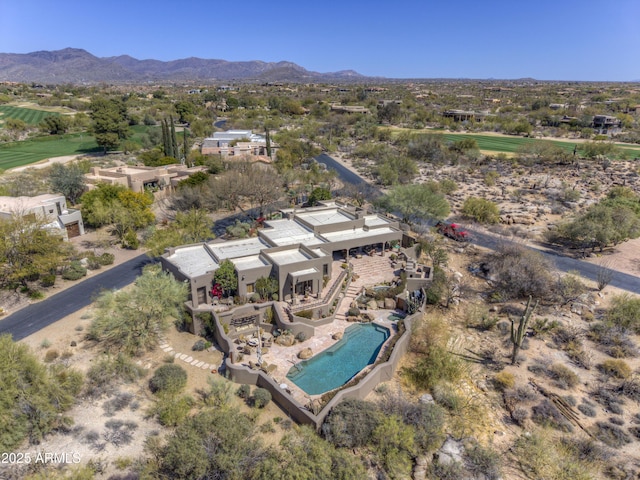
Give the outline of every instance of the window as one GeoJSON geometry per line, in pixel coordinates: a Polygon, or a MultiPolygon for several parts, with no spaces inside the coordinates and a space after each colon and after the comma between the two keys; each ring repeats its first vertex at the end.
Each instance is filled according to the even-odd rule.
{"type": "Polygon", "coordinates": [[[324,264],[323,267],[323,276],[328,276],[328,264],[324,264]]]}
{"type": "Polygon", "coordinates": [[[246,287],[247,294],[255,293],[254,292],[254,283],[250,283],[252,284],[247,284],[246,287]]]}

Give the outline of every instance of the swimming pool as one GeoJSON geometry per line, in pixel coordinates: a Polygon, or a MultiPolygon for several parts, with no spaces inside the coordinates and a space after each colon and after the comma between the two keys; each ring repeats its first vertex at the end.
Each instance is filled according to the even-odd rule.
{"type": "Polygon", "coordinates": [[[343,338],[334,345],[308,360],[301,361],[290,369],[286,377],[307,393],[311,395],[320,394],[339,387],[346,383],[366,366],[375,362],[377,356],[383,344],[390,336],[389,329],[375,324],[368,323],[351,325],[345,331],[343,338]]]}

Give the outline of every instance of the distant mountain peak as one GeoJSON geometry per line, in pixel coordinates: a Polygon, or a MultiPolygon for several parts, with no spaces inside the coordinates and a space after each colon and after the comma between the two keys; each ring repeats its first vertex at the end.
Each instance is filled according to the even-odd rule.
{"type": "Polygon", "coordinates": [[[312,72],[290,61],[268,62],[256,60],[252,61],[231,61],[193,57],[168,61],[163,61],[151,59],[139,60],[128,55],[100,58],[83,49],[69,47],[60,50],[52,51],[40,51],[23,54],[0,53],[0,81],[32,82],[56,84],[63,83],[119,83],[209,81],[234,81],[270,80],[298,82],[302,81],[329,82],[334,80],[357,79],[366,78],[352,70],[348,70],[332,73],[312,72]]]}

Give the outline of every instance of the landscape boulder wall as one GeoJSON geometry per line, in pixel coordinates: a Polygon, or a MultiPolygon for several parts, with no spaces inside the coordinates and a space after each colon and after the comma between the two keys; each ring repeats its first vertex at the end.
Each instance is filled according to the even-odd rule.
{"type": "Polygon", "coordinates": [[[390,298],[385,298],[384,301],[384,309],[393,310],[396,308],[396,302],[394,299],[390,298]]]}

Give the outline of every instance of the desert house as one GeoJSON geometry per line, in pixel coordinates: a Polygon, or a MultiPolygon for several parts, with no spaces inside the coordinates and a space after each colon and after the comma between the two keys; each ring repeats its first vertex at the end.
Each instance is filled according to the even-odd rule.
{"type": "MultiPolygon", "coordinates": [[[[344,259],[347,263],[350,255],[360,255],[375,251],[382,252],[392,244],[400,244],[404,235],[398,221],[354,207],[331,201],[327,201],[316,207],[281,210],[282,218],[264,221],[264,228],[258,229],[258,236],[236,240],[221,240],[169,248],[160,259],[164,269],[171,272],[176,278],[189,284],[190,296],[186,306],[192,314],[212,310],[216,300],[214,274],[224,260],[230,260],[234,265],[238,281],[236,292],[239,297],[249,297],[254,291],[256,281],[262,277],[274,277],[278,283],[278,298],[293,305],[302,297],[319,297],[325,283],[338,276],[336,272],[332,272],[334,259],[344,259]]],[[[412,280],[411,288],[422,288],[417,277],[412,280]]]]}
{"type": "Polygon", "coordinates": [[[138,166],[122,166],[105,168],[97,167],[92,167],[89,174],[85,175],[85,181],[88,185],[89,190],[99,183],[105,183],[115,185],[122,185],[137,193],[140,193],[146,190],[157,191],[171,191],[176,188],[177,183],[195,173],[208,170],[203,166],[188,167],[180,164],[169,165],[156,167],[138,166]]]}
{"type": "Polygon", "coordinates": [[[66,199],[63,195],[51,194],[44,194],[32,197],[25,196],[15,197],[4,196],[0,197],[0,219],[5,218],[10,218],[16,215],[45,221],[47,225],[51,230],[58,231],[65,240],[81,235],[85,233],[84,226],[80,210],[73,209],[67,207],[66,199]]]}

